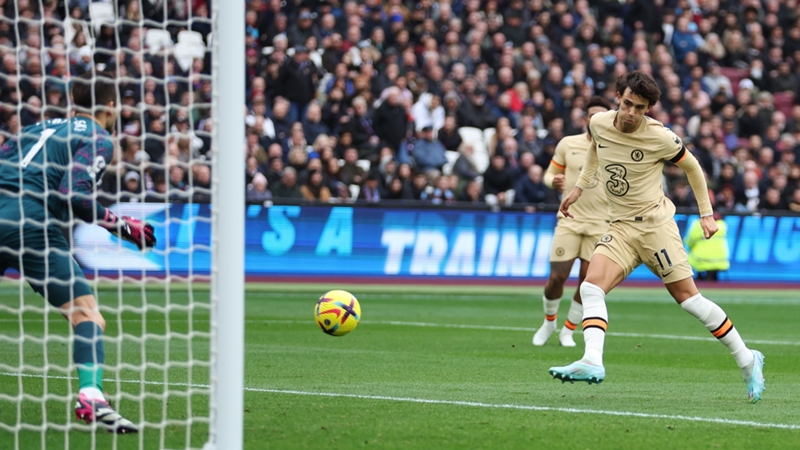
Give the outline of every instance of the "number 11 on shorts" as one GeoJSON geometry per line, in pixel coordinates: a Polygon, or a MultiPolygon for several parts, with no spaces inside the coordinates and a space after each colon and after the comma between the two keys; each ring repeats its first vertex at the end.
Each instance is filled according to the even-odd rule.
{"type": "MultiPolygon", "coordinates": [[[[665,248],[661,248],[660,253],[663,255],[668,267],[672,267],[672,263],[665,248]]],[[[659,252],[654,252],[654,256],[656,259],[661,268],[661,270],[665,270],[666,268],[663,263],[661,257],[659,256],[659,252]]]]}

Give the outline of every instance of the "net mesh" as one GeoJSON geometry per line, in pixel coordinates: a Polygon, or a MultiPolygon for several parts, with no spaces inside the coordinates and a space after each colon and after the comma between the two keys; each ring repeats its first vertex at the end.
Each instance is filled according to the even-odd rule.
{"type": "MultiPolygon", "coordinates": [[[[72,213],[60,218],[45,208],[45,218],[22,217],[11,222],[23,244],[19,250],[7,246],[0,236],[0,269],[10,268],[0,286],[0,438],[2,448],[201,448],[208,438],[209,419],[210,297],[207,282],[211,264],[211,106],[212,98],[210,1],[135,0],[114,2],[19,0],[2,3],[0,15],[0,141],[25,140],[20,132],[43,122],[45,128],[73,116],[74,109],[68,94],[72,81],[83,73],[107,72],[115,79],[117,112],[113,157],[98,167],[99,148],[92,148],[95,164],[82,169],[99,171],[89,200],[103,205],[119,217],[129,215],[154,225],[158,246],[145,254],[96,224],[87,224],[72,213]],[[142,430],[135,436],[120,436],[77,421],[74,414],[78,385],[72,355],[75,336],[59,310],[25,283],[33,272],[24,268],[20,276],[13,268],[14,257],[22,268],[25,255],[48,255],[61,250],[51,245],[59,228],[86,276],[106,322],[104,391],[113,406],[142,430]],[[29,226],[47,228],[43,249],[23,243],[29,226]]],[[[20,172],[19,193],[0,193],[22,205],[29,199],[58,197],[65,202],[79,193],[52,191],[45,185],[42,193],[28,188],[30,173],[20,169],[25,163],[20,157],[16,162],[0,161],[20,172]]],[[[30,162],[44,174],[61,171],[72,178],[74,164],[54,160],[48,146],[69,142],[75,129],[68,127],[68,137],[45,136],[40,158],[30,162]]],[[[70,286],[70,281],[59,280],[45,263],[43,281],[70,286]]],[[[40,127],[30,138],[41,139],[45,135],[40,127]]],[[[95,104],[92,114],[103,107],[95,104]]]]}

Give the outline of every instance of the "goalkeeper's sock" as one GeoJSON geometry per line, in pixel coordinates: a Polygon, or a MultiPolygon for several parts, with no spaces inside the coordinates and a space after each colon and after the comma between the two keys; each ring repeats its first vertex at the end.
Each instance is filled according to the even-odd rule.
{"type": "Polygon", "coordinates": [[[74,328],[75,339],[73,344],[74,350],[73,359],[77,367],[80,389],[80,393],[84,394],[91,399],[103,399],[102,388],[103,370],[102,366],[105,357],[102,336],[103,332],[99,325],[90,321],[78,323],[74,328]]]}
{"type": "Polygon", "coordinates": [[[681,303],[682,308],[702,322],[711,333],[715,337],[722,343],[727,346],[739,367],[747,379],[747,375],[744,372],[748,370],[754,359],[752,352],[748,349],[734,326],[726,314],[718,305],[702,296],[702,294],[697,294],[681,303]]]}

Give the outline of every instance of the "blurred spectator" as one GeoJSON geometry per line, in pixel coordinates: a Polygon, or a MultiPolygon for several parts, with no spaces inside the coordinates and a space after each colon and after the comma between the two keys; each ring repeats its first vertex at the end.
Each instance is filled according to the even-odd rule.
{"type": "Polygon", "coordinates": [[[119,200],[121,202],[137,202],[142,200],[143,198],[142,194],[143,192],[140,174],[136,170],[131,170],[126,173],[123,180],[123,188],[120,193],[119,200]]]}
{"type": "Polygon", "coordinates": [[[696,204],[691,193],[690,187],[686,181],[680,180],[674,187],[670,199],[676,207],[683,208],[692,208],[696,206],[696,204]]]}
{"type": "Polygon", "coordinates": [[[373,170],[367,175],[366,180],[359,193],[358,200],[364,201],[368,203],[376,203],[381,201],[381,193],[379,187],[378,175],[373,170]]]}
{"type": "Polygon", "coordinates": [[[245,185],[249,185],[257,173],[260,173],[258,160],[253,156],[249,156],[246,161],[245,176],[245,185]]]}
{"type": "Polygon", "coordinates": [[[419,132],[417,140],[414,142],[412,153],[418,170],[424,172],[432,180],[441,174],[442,167],[447,163],[444,146],[437,140],[433,139],[433,129],[431,125],[427,125],[419,132]]]}
{"type": "Polygon", "coordinates": [[[754,170],[749,170],[743,174],[743,183],[736,194],[736,210],[740,212],[755,212],[759,209],[760,195],[760,191],[758,183],[758,175],[754,170]]]}
{"type": "Polygon", "coordinates": [[[357,96],[352,100],[353,112],[347,120],[346,125],[348,129],[352,134],[353,145],[358,149],[358,155],[360,159],[369,159],[377,154],[377,149],[380,139],[377,135],[373,124],[372,115],[369,110],[367,102],[365,98],[361,96],[357,96]]]}
{"type": "Polygon", "coordinates": [[[795,212],[800,212],[800,186],[799,188],[794,189],[788,207],[789,210],[795,212]]]}
{"type": "Polygon", "coordinates": [[[210,203],[212,199],[211,196],[211,171],[209,166],[205,164],[195,164],[192,169],[192,192],[192,202],[197,203],[210,203]]]}
{"type": "Polygon", "coordinates": [[[304,198],[308,200],[316,200],[324,202],[330,201],[331,197],[331,193],[328,187],[323,184],[323,175],[321,170],[312,170],[309,174],[307,180],[300,189],[304,198]]]}
{"type": "MultiPolygon", "coordinates": [[[[418,100],[413,106],[411,110],[411,115],[414,121],[416,131],[421,131],[423,127],[430,126],[433,128],[434,136],[436,136],[445,125],[445,112],[444,108],[441,104],[441,100],[438,95],[430,93],[423,93],[418,100]]],[[[450,130],[451,133],[456,130],[454,126],[450,130]]]]}
{"type": "Polygon", "coordinates": [[[293,122],[288,116],[290,108],[289,102],[282,98],[275,100],[272,109],[272,114],[270,118],[266,120],[265,126],[267,130],[267,134],[273,138],[276,142],[283,142],[288,136],[293,122]]]}
{"type": "Polygon", "coordinates": [[[163,171],[160,171],[153,175],[153,184],[152,188],[148,190],[146,196],[145,201],[150,202],[165,202],[167,199],[167,192],[168,186],[165,175],[163,171]]]}
{"type": "Polygon", "coordinates": [[[726,95],[726,99],[731,99],[733,96],[733,89],[729,78],[721,74],[721,70],[719,66],[716,62],[710,62],[708,65],[708,72],[702,79],[702,83],[708,91],[708,94],[713,98],[718,92],[722,91],[726,95]]]}
{"type": "Polygon", "coordinates": [[[781,191],[774,187],[769,187],[764,194],[758,205],[760,210],[769,211],[778,211],[787,209],[787,206],[782,197],[781,191]]]}
{"type": "Polygon", "coordinates": [[[346,150],[344,154],[344,164],[340,167],[339,176],[342,182],[347,185],[355,184],[359,185],[364,181],[365,171],[363,168],[356,164],[358,159],[358,151],[352,147],[346,150]]]}
{"type": "Polygon", "coordinates": [[[470,181],[464,189],[463,194],[459,197],[459,201],[470,203],[480,203],[484,202],[484,198],[481,187],[480,183],[476,181],[470,181]]]}
{"type": "Polygon", "coordinates": [[[482,130],[496,126],[498,119],[486,104],[486,97],[485,92],[479,88],[473,91],[463,103],[459,106],[457,114],[457,122],[459,127],[474,127],[482,130]]]}
{"type": "Polygon", "coordinates": [[[305,134],[305,138],[307,142],[315,142],[318,137],[322,135],[326,135],[330,134],[330,129],[326,124],[322,122],[322,111],[318,104],[312,104],[308,106],[305,117],[302,123],[302,127],[305,134]]]}
{"type": "Polygon", "coordinates": [[[411,180],[411,194],[412,199],[417,200],[421,200],[422,196],[429,188],[428,184],[428,180],[426,174],[422,172],[416,172],[411,180]]]}
{"type": "Polygon", "coordinates": [[[170,201],[186,201],[188,197],[186,193],[187,189],[187,186],[185,182],[186,172],[183,165],[181,165],[176,161],[171,161],[169,165],[169,183],[168,190],[170,201]]]}
{"type": "MultiPolygon", "coordinates": [[[[282,64],[276,86],[290,102],[287,118],[291,122],[296,122],[305,117],[308,105],[314,97],[316,84],[319,78],[318,70],[309,59],[309,49],[300,43],[295,43],[293,58],[282,64]]],[[[305,22],[302,19],[299,23],[305,22]]]]}
{"type": "Polygon", "coordinates": [[[549,193],[553,191],[546,186],[543,181],[543,169],[537,165],[531,165],[527,172],[527,176],[520,178],[515,187],[514,202],[525,204],[542,204],[551,199],[549,193]]]}
{"type": "Polygon", "coordinates": [[[297,183],[297,171],[292,167],[286,167],[283,172],[280,182],[272,188],[272,193],[275,198],[296,199],[303,199],[304,197],[297,183]]]}
{"type": "Polygon", "coordinates": [[[443,123],[443,127],[438,132],[437,138],[448,151],[458,151],[462,143],[462,139],[458,131],[455,116],[450,115],[445,117],[443,123]]]}
{"type": "Polygon", "coordinates": [[[390,87],[386,98],[381,104],[375,112],[373,123],[374,129],[377,136],[391,147],[394,152],[398,150],[401,142],[405,137],[408,124],[408,114],[405,109],[400,103],[401,90],[396,87],[390,87]]]}
{"type": "Polygon", "coordinates": [[[259,166],[264,169],[264,173],[268,181],[268,185],[272,186],[276,186],[283,175],[284,165],[282,157],[274,157],[269,160],[268,165],[259,166]]]}
{"type": "Polygon", "coordinates": [[[253,178],[252,183],[247,185],[246,198],[247,203],[262,203],[272,199],[272,194],[268,189],[268,182],[266,177],[262,173],[257,173],[253,178]]]}
{"type": "MultiPolygon", "coordinates": [[[[259,140],[259,137],[256,132],[251,130],[247,134],[247,153],[248,157],[254,157],[258,163],[258,164],[262,164],[266,162],[268,158],[267,150],[262,146],[259,140]]],[[[177,148],[177,141],[171,138],[171,145],[175,145],[177,148]]]]}
{"type": "Polygon", "coordinates": [[[433,189],[429,191],[427,190],[421,193],[420,199],[424,201],[428,201],[432,204],[436,205],[447,204],[452,204],[455,200],[455,195],[451,189],[449,178],[445,176],[438,176],[435,181],[433,189]]]}
{"type": "Polygon", "coordinates": [[[702,44],[703,40],[697,33],[697,24],[684,15],[677,19],[675,30],[672,36],[672,43],[676,61],[683,61],[688,52],[693,52],[702,44]]]}
{"type": "Polygon", "coordinates": [[[501,205],[509,205],[513,203],[514,191],[514,178],[511,170],[507,165],[506,158],[501,154],[494,154],[491,159],[491,163],[483,175],[484,190],[486,202],[492,206],[501,205]]]}
{"type": "Polygon", "coordinates": [[[459,177],[460,181],[464,183],[470,182],[481,176],[474,161],[474,147],[470,144],[464,144],[461,148],[460,155],[454,164],[452,172],[459,177]]]}
{"type": "Polygon", "coordinates": [[[289,45],[297,46],[303,44],[309,36],[313,36],[320,40],[321,36],[317,25],[312,20],[316,18],[316,14],[312,13],[307,7],[301,7],[297,16],[296,22],[288,28],[287,35],[289,39],[289,45]]]}

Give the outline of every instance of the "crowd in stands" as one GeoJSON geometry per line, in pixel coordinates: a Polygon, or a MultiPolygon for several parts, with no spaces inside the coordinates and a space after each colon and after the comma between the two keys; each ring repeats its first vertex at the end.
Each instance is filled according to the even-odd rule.
{"type": "MultiPolygon", "coordinates": [[[[412,200],[441,204],[457,202],[536,205],[557,203],[559,196],[541,181],[561,137],[584,132],[584,106],[589,96],[600,95],[615,101],[614,80],[629,70],[638,69],[654,75],[662,90],[662,100],[648,114],[672,128],[701,162],[708,175],[712,199],[718,208],[746,212],[800,208],[800,108],[794,101],[800,90],[800,20],[796,1],[654,0],[555,0],[352,1],[287,3],[251,0],[247,12],[247,164],[248,198],[256,202],[271,197],[329,201],[378,202],[412,200]]],[[[680,207],[695,207],[692,191],[680,170],[668,164],[663,181],[669,197],[680,207]]]]}
{"type": "Polygon", "coordinates": [[[201,2],[133,0],[114,2],[96,2],[88,0],[0,0],[0,144],[25,127],[44,119],[66,118],[70,78],[90,71],[107,73],[119,81],[119,118],[116,130],[117,152],[98,184],[102,199],[110,203],[117,201],[148,201],[209,202],[211,178],[211,55],[208,45],[212,27],[209,17],[209,1],[201,2]]]}
{"type": "MultiPolygon", "coordinates": [[[[663,96],[648,114],[672,128],[706,169],[712,199],[718,209],[751,212],[800,209],[800,82],[800,9],[797,0],[416,0],[248,0],[246,16],[246,89],[244,162],[248,201],[407,202],[541,205],[558,203],[559,195],[543,184],[543,174],[561,137],[584,132],[584,104],[594,94],[615,101],[614,79],[635,68],[655,76],[663,96]]],[[[134,200],[148,197],[207,201],[210,178],[210,54],[192,55],[189,31],[209,43],[209,0],[119,1],[118,18],[129,19],[116,27],[88,24],[90,1],[44,1],[42,12],[37,1],[17,0],[17,10],[1,0],[4,20],[0,22],[2,129],[6,135],[65,104],[64,78],[93,68],[112,68],[129,81],[122,86],[121,164],[103,182],[103,189],[134,200]],[[168,41],[151,37],[148,27],[169,30],[168,41]],[[72,20],[67,25],[46,18],[64,19],[66,10],[72,20]]],[[[683,172],[668,163],[663,176],[667,194],[679,208],[696,206],[683,172]]],[[[222,151],[234,158],[236,145],[225,143],[222,151]]]]}

